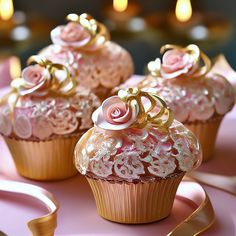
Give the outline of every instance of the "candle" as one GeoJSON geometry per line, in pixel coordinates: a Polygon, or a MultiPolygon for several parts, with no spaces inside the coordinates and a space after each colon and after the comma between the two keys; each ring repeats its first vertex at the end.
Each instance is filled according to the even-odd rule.
{"type": "Polygon", "coordinates": [[[168,40],[172,42],[188,43],[193,41],[198,43],[201,42],[218,42],[220,43],[228,39],[232,31],[232,25],[227,20],[220,16],[216,14],[207,12],[197,12],[193,9],[191,4],[191,0],[176,0],[176,4],[175,8],[167,12],[160,12],[151,14],[145,17],[147,25],[151,26],[152,29],[161,35],[161,37],[168,37],[168,40]]]}
{"type": "Polygon", "coordinates": [[[8,35],[11,31],[14,26],[13,18],[12,18],[14,11],[13,3],[12,0],[0,0],[0,33],[3,34],[8,35]]]}
{"type": "Polygon", "coordinates": [[[105,12],[106,18],[107,16],[106,22],[108,26],[111,31],[116,30],[120,31],[119,30],[123,31],[124,30],[128,30],[128,26],[130,21],[139,13],[140,9],[139,5],[133,2],[129,2],[128,0],[113,0],[113,4],[111,6],[111,4],[106,7],[105,12]]]}

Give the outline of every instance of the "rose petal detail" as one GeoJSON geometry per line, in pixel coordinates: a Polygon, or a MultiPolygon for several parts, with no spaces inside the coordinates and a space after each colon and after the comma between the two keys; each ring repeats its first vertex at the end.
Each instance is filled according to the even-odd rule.
{"type": "Polygon", "coordinates": [[[92,116],[92,119],[95,125],[101,128],[109,130],[121,130],[127,128],[133,124],[136,121],[139,110],[137,103],[130,104],[129,108],[126,105],[118,96],[114,96],[105,100],[102,105],[96,110],[95,111],[92,116]],[[117,106],[117,110],[118,109],[122,109],[122,111],[120,110],[120,116],[118,117],[113,117],[112,119],[112,114],[108,113],[114,111],[117,106]]]}
{"type": "Polygon", "coordinates": [[[68,24],[65,26],[59,26],[52,30],[51,33],[51,39],[53,43],[59,45],[64,46],[77,48],[81,48],[88,44],[91,38],[90,34],[78,24],[74,25],[75,28],[74,29],[80,37],[76,38],[75,37],[73,41],[70,37],[70,35],[66,36],[65,33],[64,34],[66,28],[72,26],[68,24]],[[82,31],[84,32],[81,32],[82,31]]]}
{"type": "Polygon", "coordinates": [[[27,116],[26,116],[22,114],[17,116],[14,122],[14,130],[17,136],[18,136],[23,139],[27,139],[27,138],[31,137],[32,133],[32,127],[30,122],[27,116]]]}

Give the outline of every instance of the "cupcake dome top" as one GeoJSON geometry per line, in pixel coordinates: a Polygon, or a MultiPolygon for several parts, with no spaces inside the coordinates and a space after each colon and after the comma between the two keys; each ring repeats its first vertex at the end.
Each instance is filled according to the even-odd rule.
{"type": "Polygon", "coordinates": [[[47,47],[39,53],[54,62],[63,64],[67,66],[74,77],[79,81],[81,86],[91,89],[101,98],[107,97],[111,90],[113,88],[128,79],[133,73],[133,62],[128,52],[120,46],[109,40],[109,33],[105,26],[97,21],[87,14],[82,14],[79,16],[75,14],[70,14],[66,17],[69,22],[65,25],[58,26],[51,31],[51,39],[53,44],[47,47]]]}
{"type": "Polygon", "coordinates": [[[200,164],[201,160],[201,152],[198,141],[194,135],[178,121],[174,120],[173,113],[166,105],[164,101],[154,94],[134,89],[119,90],[118,96],[111,97],[104,101],[102,105],[94,112],[92,117],[95,127],[84,134],[77,144],[75,150],[75,164],[80,173],[85,174],[90,177],[114,181],[153,181],[160,178],[167,178],[182,172],[188,172],[200,164]]]}
{"type": "Polygon", "coordinates": [[[28,60],[29,65],[22,72],[22,77],[12,81],[11,86],[11,91],[0,100],[0,133],[5,136],[29,140],[47,140],[56,136],[77,134],[78,132],[91,127],[91,115],[94,110],[100,103],[98,98],[91,92],[85,89],[79,88],[75,79],[70,74],[68,69],[64,66],[60,64],[56,64],[42,57],[37,56],[33,56],[28,60]]]}
{"type": "Polygon", "coordinates": [[[182,47],[174,45],[166,45],[161,48],[161,53],[164,53],[162,61],[158,58],[147,65],[150,73],[145,79],[138,84],[138,87],[144,90],[150,90],[164,99],[173,111],[176,119],[182,122],[204,121],[214,117],[221,116],[231,110],[235,102],[235,92],[233,86],[228,82],[226,78],[219,74],[214,73],[212,69],[212,63],[208,57],[195,45],[191,44],[186,47],[182,47]]]}

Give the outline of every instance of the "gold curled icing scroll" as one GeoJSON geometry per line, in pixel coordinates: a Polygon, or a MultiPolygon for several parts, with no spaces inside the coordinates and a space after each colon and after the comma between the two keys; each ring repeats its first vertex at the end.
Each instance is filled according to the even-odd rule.
{"type": "Polygon", "coordinates": [[[59,204],[56,199],[51,193],[44,189],[40,187],[30,184],[13,181],[1,180],[0,183],[0,192],[2,191],[6,192],[26,195],[34,198],[38,200],[44,204],[50,212],[46,215],[39,218],[35,219],[32,220],[27,223],[30,230],[33,236],[53,236],[55,230],[57,226],[57,212],[59,208],[59,204]]]}
{"type": "Polygon", "coordinates": [[[70,75],[69,70],[65,66],[60,64],[54,63],[41,56],[31,56],[26,63],[31,64],[37,64],[44,68],[48,70],[49,74],[49,78],[43,80],[39,83],[35,85],[28,85],[23,78],[16,78],[12,80],[11,85],[11,91],[0,99],[0,104],[7,101],[9,105],[12,112],[19,98],[26,95],[30,95],[39,96],[35,92],[36,89],[39,88],[37,92],[44,92],[44,95],[48,95],[56,97],[56,96],[63,97],[69,97],[75,94],[78,83],[74,77],[70,75]],[[60,71],[64,72],[64,74],[60,79],[57,74],[60,71]]]}
{"type": "Polygon", "coordinates": [[[138,105],[139,111],[136,122],[131,126],[135,127],[142,128],[149,124],[151,124],[153,127],[165,129],[169,127],[172,123],[174,118],[173,112],[169,109],[167,105],[160,97],[153,93],[141,91],[141,90],[134,88],[130,88],[126,90],[119,90],[118,95],[125,103],[130,104],[135,101],[138,105]],[[146,108],[144,104],[144,102],[146,104],[146,108]]]}
{"type": "Polygon", "coordinates": [[[74,14],[75,13],[67,15],[66,19],[69,21],[75,22],[80,24],[90,35],[91,37],[90,39],[84,47],[86,47],[94,44],[99,48],[101,48],[105,43],[107,41],[110,39],[110,35],[106,27],[101,23],[97,21],[91,16],[88,14],[84,13],[80,15],[74,14]]]}
{"type": "Polygon", "coordinates": [[[193,180],[187,177],[181,182],[177,191],[177,198],[187,199],[193,202],[197,207],[197,209],[184,220],[177,225],[171,232],[166,235],[168,236],[181,236],[185,235],[194,236],[199,235],[205,231],[213,225],[215,221],[215,214],[210,200],[206,192],[200,184],[193,180]]]}
{"type": "MultiPolygon", "coordinates": [[[[161,54],[164,54],[166,51],[174,49],[180,50],[186,53],[191,55],[194,59],[194,63],[193,68],[195,68],[195,70],[191,73],[191,77],[196,78],[202,77],[203,76],[209,72],[212,66],[211,60],[210,60],[206,54],[201,51],[197,45],[191,44],[186,47],[182,47],[177,45],[168,44],[163,46],[162,46],[160,50],[161,54]],[[202,67],[200,64],[202,61],[202,67]]],[[[161,61],[158,57],[155,61],[152,61],[148,63],[148,69],[152,76],[160,76],[161,65],[161,61]]]]}

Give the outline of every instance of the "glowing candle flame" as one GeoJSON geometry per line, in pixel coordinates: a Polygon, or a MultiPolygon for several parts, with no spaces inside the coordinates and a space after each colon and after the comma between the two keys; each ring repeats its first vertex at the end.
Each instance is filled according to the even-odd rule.
{"type": "Polygon", "coordinates": [[[127,9],[128,5],[128,0],[113,0],[113,7],[116,11],[121,12],[125,11],[127,9]]]}
{"type": "Polygon", "coordinates": [[[189,0],[177,0],[176,8],[175,10],[176,18],[181,22],[185,22],[189,20],[191,18],[192,14],[192,10],[191,1],[189,0]]]}
{"type": "Polygon", "coordinates": [[[0,19],[4,20],[8,20],[13,16],[14,10],[13,4],[12,0],[0,0],[0,19]]]}

